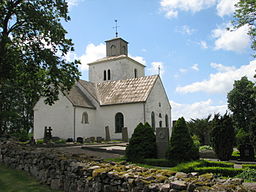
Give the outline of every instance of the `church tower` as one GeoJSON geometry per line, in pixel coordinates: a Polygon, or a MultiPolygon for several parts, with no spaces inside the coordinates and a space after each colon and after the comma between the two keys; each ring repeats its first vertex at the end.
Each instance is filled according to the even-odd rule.
{"type": "Polygon", "coordinates": [[[95,83],[110,81],[122,80],[136,78],[140,77],[145,76],[145,74],[144,70],[145,66],[137,61],[136,61],[128,56],[128,42],[121,38],[116,38],[109,40],[105,41],[106,43],[106,57],[105,57],[94,62],[88,64],[89,66],[89,81],[95,83]]]}

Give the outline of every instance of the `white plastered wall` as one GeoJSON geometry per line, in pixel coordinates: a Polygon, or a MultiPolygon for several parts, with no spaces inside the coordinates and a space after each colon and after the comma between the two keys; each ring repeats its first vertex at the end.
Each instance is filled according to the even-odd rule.
{"type": "Polygon", "coordinates": [[[69,138],[69,137],[73,138],[73,130],[74,108],[72,104],[63,94],[59,95],[59,100],[57,101],[52,106],[44,104],[44,98],[40,98],[40,99],[37,103],[34,108],[34,138],[37,139],[42,139],[44,136],[44,128],[45,126],[49,127],[49,125],[52,129],[52,136],[57,136],[61,138],[69,138]]]}
{"type": "Polygon", "coordinates": [[[166,113],[168,116],[168,123],[170,130],[169,128],[170,135],[171,133],[171,107],[168,98],[166,94],[162,83],[160,79],[161,78],[158,78],[155,83],[149,95],[145,105],[146,117],[146,122],[148,122],[151,126],[152,124],[151,119],[151,115],[152,111],[154,112],[155,116],[155,127],[159,127],[159,122],[162,121],[162,127],[166,127],[165,118],[166,113]],[[162,117],[159,117],[160,112],[162,117]],[[159,104],[160,102],[160,106],[159,104]]]}
{"type": "Polygon", "coordinates": [[[111,72],[111,81],[125,79],[130,79],[135,77],[134,70],[135,69],[137,69],[137,77],[141,77],[145,75],[144,72],[144,66],[130,59],[126,58],[122,58],[120,59],[115,59],[107,61],[100,63],[90,64],[89,67],[89,81],[96,83],[100,82],[104,82],[104,69],[108,75],[108,70],[112,71],[111,72]]]}

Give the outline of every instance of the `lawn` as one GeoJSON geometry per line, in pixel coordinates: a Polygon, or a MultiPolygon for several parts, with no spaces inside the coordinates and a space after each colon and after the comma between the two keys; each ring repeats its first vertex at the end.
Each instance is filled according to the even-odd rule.
{"type": "Polygon", "coordinates": [[[42,185],[32,177],[25,172],[23,171],[12,169],[6,167],[0,164],[0,192],[57,192],[56,190],[52,190],[47,186],[42,185]]]}

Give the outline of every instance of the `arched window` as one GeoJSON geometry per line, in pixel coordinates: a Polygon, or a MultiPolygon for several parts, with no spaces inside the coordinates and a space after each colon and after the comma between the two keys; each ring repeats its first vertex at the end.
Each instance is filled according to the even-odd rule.
{"type": "Polygon", "coordinates": [[[121,133],[122,131],[123,126],[124,128],[124,118],[123,114],[119,112],[119,114],[118,112],[115,116],[115,133],[121,133]]]}
{"type": "Polygon", "coordinates": [[[162,125],[162,121],[159,121],[159,126],[161,129],[162,125]]]}
{"type": "Polygon", "coordinates": [[[108,70],[108,80],[112,79],[111,78],[111,73],[109,68],[108,70]]]}
{"type": "Polygon", "coordinates": [[[137,69],[134,69],[134,75],[136,79],[137,77],[137,69]]]}
{"type": "Polygon", "coordinates": [[[153,111],[151,114],[151,125],[154,130],[155,128],[155,115],[153,111]]]}
{"type": "Polygon", "coordinates": [[[86,112],[85,111],[82,115],[82,122],[80,123],[84,124],[88,124],[89,123],[88,118],[88,113],[86,112]]]}
{"type": "Polygon", "coordinates": [[[168,116],[166,113],[165,118],[165,124],[167,128],[169,127],[169,123],[168,116]]]}
{"type": "Polygon", "coordinates": [[[107,78],[106,77],[106,70],[104,70],[104,82],[107,78]]]}
{"type": "Polygon", "coordinates": [[[121,50],[121,54],[126,55],[127,54],[126,50],[126,46],[122,46],[121,50]]]}
{"type": "Polygon", "coordinates": [[[116,54],[116,46],[115,45],[111,45],[110,50],[111,48],[111,56],[115,56],[116,54]]]}

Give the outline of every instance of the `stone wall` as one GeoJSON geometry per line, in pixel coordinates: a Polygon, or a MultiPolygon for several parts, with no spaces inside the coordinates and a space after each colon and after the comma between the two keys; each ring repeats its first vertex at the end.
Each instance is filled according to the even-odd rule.
{"type": "Polygon", "coordinates": [[[207,191],[211,190],[216,191],[227,188],[227,191],[238,191],[236,190],[243,191],[242,179],[218,180],[211,174],[207,174],[199,176],[195,173],[189,174],[181,173],[177,173],[167,170],[161,170],[144,168],[129,164],[125,162],[117,163],[112,162],[108,163],[98,160],[94,161],[86,156],[58,153],[52,149],[45,149],[26,146],[8,142],[2,143],[0,141],[0,162],[8,166],[9,167],[26,171],[39,180],[41,183],[49,185],[53,189],[58,189],[70,192],[126,192],[144,192],[151,191],[172,192],[184,190],[189,191],[207,191]]]}

